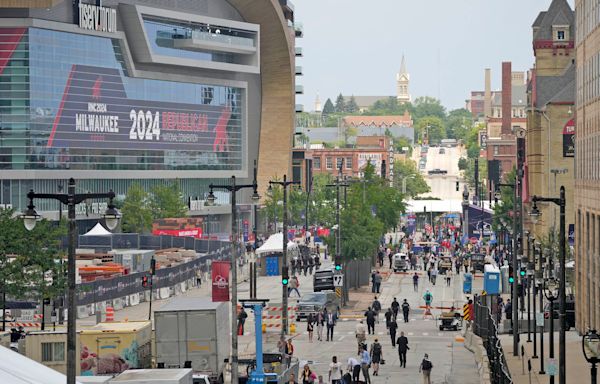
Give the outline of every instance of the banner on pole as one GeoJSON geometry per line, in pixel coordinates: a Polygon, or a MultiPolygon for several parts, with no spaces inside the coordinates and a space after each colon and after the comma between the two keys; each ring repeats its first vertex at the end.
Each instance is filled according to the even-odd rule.
{"type": "Polygon", "coordinates": [[[212,295],[212,302],[218,302],[229,301],[229,279],[230,263],[227,261],[213,261],[211,267],[212,295]]]}

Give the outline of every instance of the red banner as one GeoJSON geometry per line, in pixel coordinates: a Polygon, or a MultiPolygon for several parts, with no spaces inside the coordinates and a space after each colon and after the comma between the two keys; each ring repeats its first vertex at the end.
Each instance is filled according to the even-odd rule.
{"type": "Polygon", "coordinates": [[[215,302],[229,301],[229,279],[230,263],[227,261],[213,261],[212,266],[211,276],[212,284],[212,301],[215,302]]]}
{"type": "Polygon", "coordinates": [[[169,235],[179,237],[194,237],[199,239],[202,238],[202,228],[189,228],[187,229],[177,229],[173,230],[163,229],[154,229],[152,232],[153,235],[169,235]]]}

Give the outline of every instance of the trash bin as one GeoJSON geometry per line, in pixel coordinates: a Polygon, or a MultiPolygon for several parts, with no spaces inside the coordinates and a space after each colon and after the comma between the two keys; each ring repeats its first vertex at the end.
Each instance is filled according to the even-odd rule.
{"type": "Polygon", "coordinates": [[[463,289],[463,293],[468,294],[470,294],[472,290],[472,279],[473,277],[471,273],[466,273],[464,274],[463,289]]]}

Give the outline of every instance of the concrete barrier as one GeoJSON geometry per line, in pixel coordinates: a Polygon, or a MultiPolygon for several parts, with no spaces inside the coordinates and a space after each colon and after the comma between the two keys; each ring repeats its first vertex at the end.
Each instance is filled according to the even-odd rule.
{"type": "Polygon", "coordinates": [[[474,354],[474,358],[478,369],[480,381],[481,384],[491,384],[489,359],[481,338],[472,333],[471,329],[467,329],[463,335],[464,339],[464,344],[465,348],[474,354]]]}

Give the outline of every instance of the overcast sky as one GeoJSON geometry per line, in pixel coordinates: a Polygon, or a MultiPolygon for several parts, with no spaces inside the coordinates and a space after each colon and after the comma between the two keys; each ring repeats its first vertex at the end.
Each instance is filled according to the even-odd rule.
{"type": "Polygon", "coordinates": [[[432,96],[440,99],[448,109],[462,108],[471,90],[484,90],[484,68],[492,68],[492,89],[499,89],[501,82],[500,75],[501,61],[512,61],[514,70],[528,70],[534,63],[531,26],[539,12],[547,9],[552,0],[294,0],[296,21],[304,25],[304,38],[297,39],[297,45],[303,48],[304,57],[298,58],[296,64],[303,67],[304,76],[298,77],[297,83],[305,86],[305,93],[297,97],[307,111],[313,111],[315,97],[318,91],[322,104],[329,96],[334,102],[336,94],[353,95],[395,95],[395,76],[400,66],[402,54],[406,57],[407,68],[411,77],[410,90],[413,100],[420,96],[432,96]]]}

